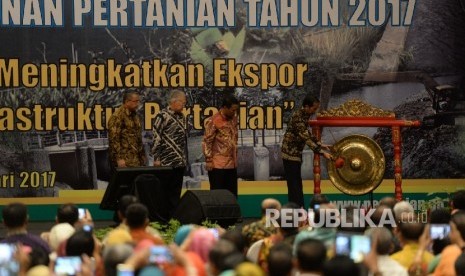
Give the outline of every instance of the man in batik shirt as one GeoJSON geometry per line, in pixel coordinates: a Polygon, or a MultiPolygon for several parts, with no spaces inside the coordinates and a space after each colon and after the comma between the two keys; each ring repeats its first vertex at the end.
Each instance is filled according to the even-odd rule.
{"type": "Polygon", "coordinates": [[[238,139],[237,118],[237,111],[239,107],[239,102],[233,95],[226,95],[223,100],[221,108],[216,114],[205,120],[205,126],[202,147],[206,162],[211,190],[220,189],[227,189],[237,197],[237,143],[238,139]]]}
{"type": "Polygon", "coordinates": [[[142,130],[141,121],[136,112],[140,102],[138,91],[132,90],[123,94],[123,105],[116,110],[109,119],[108,126],[109,152],[112,168],[119,167],[133,167],[144,166],[146,160],[142,142],[142,130]]]}
{"type": "Polygon", "coordinates": [[[320,103],[318,99],[311,95],[307,95],[303,101],[302,107],[293,114],[288,124],[283,140],[281,150],[284,168],[285,176],[287,182],[288,192],[288,201],[296,203],[301,207],[304,207],[304,202],[303,187],[301,175],[302,153],[305,145],[308,145],[315,154],[323,154],[325,158],[329,159],[332,158],[331,154],[322,151],[322,147],[328,149],[328,146],[321,144],[309,131],[308,126],[309,128],[308,122],[311,116],[318,110],[320,103]]]}
{"type": "Polygon", "coordinates": [[[152,153],[154,161],[152,165],[156,166],[171,167],[170,182],[163,186],[163,190],[166,196],[166,210],[168,210],[168,216],[171,217],[179,202],[182,188],[184,174],[187,162],[186,157],[186,141],[187,137],[186,128],[186,119],[183,113],[184,108],[186,104],[186,97],[184,92],[180,90],[173,90],[169,100],[169,106],[162,110],[157,115],[154,121],[153,128],[153,142],[152,153]]]}

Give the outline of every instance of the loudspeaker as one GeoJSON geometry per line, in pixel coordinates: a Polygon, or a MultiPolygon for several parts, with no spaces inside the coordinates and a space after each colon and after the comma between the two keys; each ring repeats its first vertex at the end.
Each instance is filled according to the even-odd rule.
{"type": "Polygon", "coordinates": [[[140,174],[134,179],[133,184],[133,189],[132,193],[138,198],[140,202],[146,206],[149,211],[149,217],[150,221],[167,222],[169,215],[169,211],[166,206],[166,198],[167,198],[164,194],[161,180],[157,176],[150,174],[140,174]]]}
{"type": "Polygon", "coordinates": [[[221,226],[224,227],[235,224],[237,220],[241,217],[241,213],[240,208],[234,195],[227,190],[188,190],[182,197],[173,217],[178,220],[183,224],[200,224],[207,219],[212,222],[217,223],[221,226]]]}

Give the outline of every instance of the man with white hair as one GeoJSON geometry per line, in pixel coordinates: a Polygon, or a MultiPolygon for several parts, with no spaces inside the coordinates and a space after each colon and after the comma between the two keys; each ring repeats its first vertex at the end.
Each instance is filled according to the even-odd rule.
{"type": "Polygon", "coordinates": [[[393,210],[396,221],[399,222],[401,219],[403,215],[401,214],[410,214],[414,213],[414,211],[413,207],[409,202],[405,201],[398,201],[394,206],[393,210]]]}
{"type": "Polygon", "coordinates": [[[366,231],[366,233],[372,239],[376,237],[377,241],[376,247],[377,259],[377,264],[379,272],[383,275],[400,276],[408,276],[407,270],[403,267],[396,261],[392,259],[389,255],[392,251],[394,249],[393,236],[390,230],[384,227],[377,228],[372,228],[366,231]]]}
{"type": "Polygon", "coordinates": [[[163,189],[166,194],[166,204],[165,208],[170,212],[169,216],[171,217],[179,202],[182,188],[183,178],[187,163],[186,126],[186,119],[183,113],[184,108],[186,104],[186,96],[184,92],[180,90],[173,90],[170,96],[169,105],[158,113],[154,121],[153,128],[153,145],[152,149],[153,161],[153,166],[159,166],[172,167],[171,181],[163,189]]]}

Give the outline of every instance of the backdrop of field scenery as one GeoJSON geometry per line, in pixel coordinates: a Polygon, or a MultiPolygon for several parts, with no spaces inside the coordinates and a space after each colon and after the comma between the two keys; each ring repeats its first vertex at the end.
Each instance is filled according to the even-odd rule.
{"type": "MultiPolygon", "coordinates": [[[[359,100],[371,106],[393,112],[398,119],[419,120],[422,126],[402,129],[402,171],[404,198],[414,201],[416,207],[448,203],[448,194],[465,187],[465,46],[465,10],[460,0],[382,1],[376,7],[346,0],[332,1],[274,1],[192,1],[149,1],[143,5],[136,1],[100,1],[100,6],[92,6],[99,1],[2,1],[0,36],[0,199],[1,204],[21,199],[37,205],[58,204],[72,200],[86,204],[96,209],[110,178],[106,124],[112,112],[121,104],[123,91],[132,87],[140,88],[142,101],[139,112],[143,120],[143,140],[150,165],[151,130],[153,119],[160,109],[166,107],[169,90],[179,88],[186,92],[188,102],[185,111],[188,122],[188,169],[183,181],[185,189],[209,189],[202,151],[203,120],[214,113],[225,93],[233,93],[241,102],[239,112],[239,200],[245,215],[258,215],[257,199],[272,196],[285,200],[286,193],[280,149],[287,121],[292,113],[299,108],[305,95],[311,93],[321,98],[321,110],[336,108],[350,100],[359,100]]],[[[323,129],[322,141],[329,145],[350,134],[363,134],[373,138],[381,147],[386,158],[386,168],[383,182],[375,192],[374,199],[394,193],[394,155],[390,129],[373,127],[328,127],[323,129]]],[[[341,206],[347,203],[365,206],[370,196],[355,197],[343,194],[331,185],[324,162],[322,168],[322,191],[341,206]]],[[[306,195],[313,192],[313,152],[305,149],[302,173],[306,195]]],[[[97,218],[109,213],[95,211],[97,218]]]]}

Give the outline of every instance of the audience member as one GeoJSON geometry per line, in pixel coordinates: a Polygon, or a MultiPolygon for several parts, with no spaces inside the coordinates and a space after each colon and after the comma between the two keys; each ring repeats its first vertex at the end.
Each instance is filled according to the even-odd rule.
{"type": "Polygon", "coordinates": [[[306,239],[297,244],[297,255],[296,253],[297,261],[297,268],[299,272],[299,275],[322,275],[323,269],[324,264],[326,260],[327,254],[325,245],[321,241],[314,239],[306,239]]]}
{"type": "Polygon", "coordinates": [[[384,197],[379,201],[379,206],[385,206],[391,209],[393,209],[397,201],[394,197],[388,196],[384,197]]]}
{"type": "Polygon", "coordinates": [[[75,225],[79,220],[79,213],[78,208],[75,204],[71,203],[67,203],[62,205],[57,209],[56,221],[58,224],[61,223],[67,223],[74,227],[77,225],[75,225]]]}
{"type": "Polygon", "coordinates": [[[323,266],[323,275],[326,276],[336,276],[349,275],[353,276],[360,275],[360,268],[353,260],[346,256],[338,255],[327,261],[323,266]]]}
{"type": "Polygon", "coordinates": [[[325,195],[321,194],[315,194],[311,199],[310,201],[309,208],[314,210],[320,208],[315,208],[320,206],[317,205],[327,204],[331,203],[330,202],[328,198],[325,195]]]}
{"type": "Polygon", "coordinates": [[[103,251],[103,259],[105,274],[107,276],[117,276],[117,265],[120,263],[124,263],[133,253],[133,246],[126,244],[117,244],[119,245],[114,245],[106,247],[103,251]]]}
{"type": "Polygon", "coordinates": [[[288,276],[292,275],[293,267],[292,248],[288,244],[284,243],[276,243],[270,250],[270,252],[267,258],[267,268],[269,276],[288,276]]]}
{"type": "Polygon", "coordinates": [[[414,213],[414,211],[413,207],[409,202],[405,201],[400,201],[396,203],[393,209],[395,220],[396,218],[396,222],[399,222],[401,219],[403,214],[410,214],[414,213]]]}
{"type": "Polygon", "coordinates": [[[163,244],[162,238],[152,235],[145,230],[149,223],[148,215],[149,213],[147,207],[140,203],[133,203],[128,206],[125,215],[125,219],[126,223],[129,228],[129,232],[133,240],[136,244],[142,240],[147,239],[152,241],[156,244],[163,244]]]}
{"type": "Polygon", "coordinates": [[[246,246],[246,241],[240,230],[235,229],[227,231],[220,236],[221,239],[224,239],[229,241],[233,243],[236,247],[238,251],[245,255],[247,247],[246,246]]]}
{"type": "MultiPolygon", "coordinates": [[[[450,240],[448,236],[438,239],[432,239],[432,245],[431,247],[433,255],[435,255],[434,259],[428,264],[428,272],[431,273],[435,270],[441,258],[441,252],[450,244],[450,240]]],[[[436,209],[431,212],[429,217],[429,221],[431,225],[430,228],[434,224],[449,224],[451,217],[450,212],[445,209],[436,209]]]]}
{"type": "MultiPolygon", "coordinates": [[[[402,249],[398,252],[390,256],[407,270],[408,270],[414,261],[415,257],[419,250],[419,241],[420,237],[423,233],[425,227],[424,223],[420,222],[418,216],[412,213],[407,217],[403,216],[403,221],[401,221],[395,231],[396,235],[401,243],[402,249]]],[[[426,266],[434,257],[431,253],[427,252],[423,252],[421,259],[421,267],[426,266]]]]}
{"type": "Polygon", "coordinates": [[[383,275],[409,276],[406,269],[396,261],[389,256],[394,248],[393,237],[392,232],[388,229],[384,227],[380,227],[378,228],[374,228],[367,230],[367,235],[371,237],[372,241],[375,237],[377,239],[376,244],[377,263],[378,271],[383,275]]]}
{"type": "Polygon", "coordinates": [[[211,250],[208,253],[208,259],[209,269],[210,275],[214,276],[219,275],[224,271],[233,269],[233,267],[228,266],[226,262],[227,258],[235,253],[240,253],[232,242],[226,240],[220,239],[216,244],[212,246],[211,250]]]}
{"type": "Polygon", "coordinates": [[[255,242],[271,235],[277,233],[277,229],[272,225],[266,225],[266,209],[281,210],[281,205],[279,201],[275,199],[271,198],[266,198],[268,199],[263,200],[261,206],[261,218],[259,221],[253,222],[247,225],[242,228],[242,233],[246,239],[247,247],[251,246],[255,242]]]}
{"type": "Polygon", "coordinates": [[[188,244],[186,246],[187,251],[191,251],[198,254],[205,264],[208,260],[209,252],[218,240],[213,233],[213,232],[208,229],[204,228],[200,228],[192,231],[190,235],[188,244]]]}
{"type": "Polygon", "coordinates": [[[465,253],[462,253],[457,259],[454,265],[455,267],[455,272],[457,276],[465,276],[465,253]]]}
{"type": "Polygon", "coordinates": [[[462,253],[465,246],[465,211],[459,210],[452,215],[450,223],[450,230],[449,237],[452,244],[448,246],[442,251],[440,260],[435,270],[433,275],[437,276],[448,275],[455,275],[455,263],[457,259],[462,253]]]}
{"type": "Polygon", "coordinates": [[[3,222],[7,230],[6,234],[6,238],[1,241],[0,242],[3,243],[15,244],[20,243],[26,246],[33,248],[39,248],[49,255],[51,251],[47,243],[38,236],[28,233],[27,229],[28,219],[28,213],[26,205],[22,203],[11,203],[3,208],[2,212],[3,222]]]}
{"type": "Polygon", "coordinates": [[[454,192],[452,196],[452,200],[451,205],[452,213],[454,213],[459,210],[464,210],[465,212],[465,190],[459,190],[455,192],[454,192]]]}

